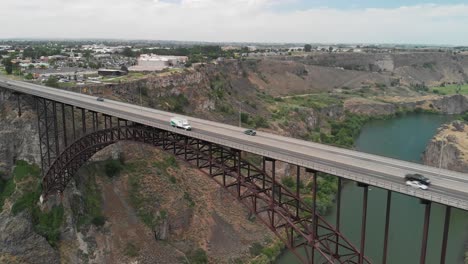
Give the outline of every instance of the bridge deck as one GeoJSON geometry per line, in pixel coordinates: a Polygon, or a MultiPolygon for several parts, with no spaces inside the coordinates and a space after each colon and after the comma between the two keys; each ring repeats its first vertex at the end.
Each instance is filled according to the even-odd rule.
{"type": "Polygon", "coordinates": [[[96,97],[71,92],[22,82],[7,80],[0,78],[0,86],[12,90],[53,100],[59,102],[102,113],[135,122],[171,131],[219,144],[309,168],[339,176],[345,178],[420,198],[462,209],[468,210],[468,174],[460,173],[360,152],[305,141],[258,131],[255,137],[244,135],[242,128],[191,117],[187,117],[193,127],[193,131],[185,131],[172,128],[169,124],[169,119],[176,114],[105,99],[104,103],[96,101],[96,97]],[[419,190],[406,186],[403,178],[406,173],[419,173],[429,177],[433,183],[427,191],[419,190]]]}

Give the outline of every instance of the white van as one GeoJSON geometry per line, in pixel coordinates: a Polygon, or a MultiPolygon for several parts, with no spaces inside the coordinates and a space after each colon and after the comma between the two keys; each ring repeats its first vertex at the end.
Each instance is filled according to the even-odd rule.
{"type": "Polygon", "coordinates": [[[174,117],[170,119],[170,123],[172,127],[182,128],[189,131],[191,130],[191,128],[190,124],[189,124],[187,119],[182,118],[178,117],[174,117]]]}

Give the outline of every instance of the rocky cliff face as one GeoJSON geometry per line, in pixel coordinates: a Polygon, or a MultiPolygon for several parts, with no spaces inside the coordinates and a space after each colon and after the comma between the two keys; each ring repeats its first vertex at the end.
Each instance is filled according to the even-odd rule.
{"type": "Polygon", "coordinates": [[[460,121],[455,121],[450,124],[442,126],[434,137],[429,143],[423,155],[423,163],[430,166],[439,167],[461,172],[468,173],[468,125],[460,121]]]}
{"type": "Polygon", "coordinates": [[[30,216],[23,214],[16,216],[11,215],[9,212],[5,211],[0,214],[0,263],[26,263],[49,264],[60,263],[58,252],[49,245],[45,238],[35,233],[32,226],[30,216]]]}
{"type": "Polygon", "coordinates": [[[396,113],[397,107],[393,104],[374,101],[362,98],[351,98],[353,99],[346,100],[344,104],[344,109],[352,113],[364,115],[375,116],[392,115],[396,113]]]}
{"type": "Polygon", "coordinates": [[[352,98],[345,101],[344,106],[344,110],[357,114],[374,116],[375,115],[394,115],[398,110],[409,111],[426,110],[446,114],[459,114],[468,111],[468,96],[457,94],[456,95],[442,96],[432,96],[410,97],[379,97],[374,100],[359,98],[352,98]]]}
{"type": "MultiPolygon", "coordinates": [[[[225,263],[249,259],[250,255],[249,249],[254,242],[265,246],[266,239],[271,240],[272,235],[261,223],[249,220],[249,213],[232,197],[224,192],[210,179],[196,170],[183,165],[161,169],[160,161],[163,154],[151,147],[128,144],[111,146],[94,157],[90,167],[82,168],[78,183],[72,182],[62,198],[50,199],[51,203],[62,204],[65,212],[64,221],[59,229],[60,237],[57,247],[50,246],[46,239],[35,232],[31,214],[26,211],[14,215],[11,210],[25,192],[21,190],[26,184],[16,184],[16,188],[0,210],[0,263],[128,263],[132,262],[145,263],[179,263],[186,259],[190,259],[195,249],[203,249],[211,263],[225,263]],[[111,180],[105,176],[103,170],[97,175],[93,164],[111,158],[118,158],[121,152],[128,154],[126,160],[131,168],[117,178],[111,180]],[[140,214],[141,209],[134,204],[135,187],[132,181],[139,186],[145,195],[137,200],[147,204],[149,211],[154,212],[158,220],[154,229],[150,228],[140,214]],[[83,214],[96,208],[89,209],[90,204],[101,208],[105,223],[102,228],[89,223],[86,228],[82,228],[83,214]],[[94,194],[88,193],[90,186],[94,189],[94,194]],[[134,178],[141,179],[135,183],[134,178]]],[[[26,160],[31,163],[40,164],[37,124],[37,117],[31,107],[24,101],[22,105],[23,116],[18,116],[16,96],[6,91],[0,91],[0,160],[1,170],[6,172],[5,178],[10,178],[10,173],[16,160],[26,160]]],[[[177,94],[176,89],[161,82],[161,89],[170,89],[177,94]]]]}
{"type": "Polygon", "coordinates": [[[40,164],[40,156],[36,113],[32,110],[32,106],[25,99],[21,100],[22,110],[22,116],[18,116],[17,100],[16,95],[12,95],[10,91],[0,89],[0,170],[8,174],[10,171],[16,160],[25,160],[31,163],[40,164]]]}

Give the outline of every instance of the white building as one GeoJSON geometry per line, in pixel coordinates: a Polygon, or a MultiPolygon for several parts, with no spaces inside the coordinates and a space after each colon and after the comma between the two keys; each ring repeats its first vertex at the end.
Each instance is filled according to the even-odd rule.
{"type": "Polygon", "coordinates": [[[138,59],[138,64],[129,68],[130,71],[159,71],[169,67],[178,66],[182,66],[188,61],[188,57],[184,56],[162,56],[154,54],[142,54],[138,59]]]}

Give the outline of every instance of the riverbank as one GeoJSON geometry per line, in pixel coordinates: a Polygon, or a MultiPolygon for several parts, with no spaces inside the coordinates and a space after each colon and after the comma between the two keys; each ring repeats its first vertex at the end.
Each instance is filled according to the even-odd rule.
{"type": "MultiPolygon", "coordinates": [[[[440,126],[457,117],[453,116],[414,112],[400,115],[381,117],[376,120],[367,120],[359,129],[359,135],[354,141],[354,148],[360,151],[421,163],[421,154],[440,126]]],[[[391,232],[399,236],[390,236],[388,263],[417,263],[420,255],[407,257],[405,252],[419,252],[422,234],[424,208],[417,199],[396,193],[392,197],[392,214],[390,226],[391,232]]],[[[379,263],[382,258],[383,237],[381,235],[384,229],[385,219],[384,220],[385,211],[386,191],[375,187],[371,187],[369,193],[367,237],[366,238],[366,253],[374,262],[379,263]]],[[[341,219],[347,219],[341,222],[341,232],[357,246],[360,242],[360,230],[362,206],[362,189],[353,184],[345,184],[342,190],[341,219]]],[[[449,238],[449,247],[447,255],[447,263],[463,263],[464,251],[463,245],[466,239],[466,223],[468,219],[468,215],[460,210],[453,210],[449,238]]],[[[444,210],[442,206],[434,205],[431,220],[429,247],[435,249],[428,251],[428,263],[435,264],[440,260],[440,243],[442,236],[444,210]]],[[[280,264],[286,264],[298,263],[290,252],[286,252],[275,263],[280,264]]],[[[325,218],[331,223],[336,223],[336,205],[334,202],[325,218]]]]}
{"type": "MultiPolygon", "coordinates": [[[[461,172],[468,173],[468,113],[466,113],[458,120],[444,125],[439,128],[437,133],[429,143],[423,155],[423,163],[427,165],[461,172]]],[[[468,264],[468,236],[465,243],[465,264],[468,264]]]]}
{"type": "Polygon", "coordinates": [[[468,123],[460,120],[447,124],[443,125],[429,143],[423,155],[423,163],[430,166],[443,168],[461,172],[468,173],[468,123]]]}

